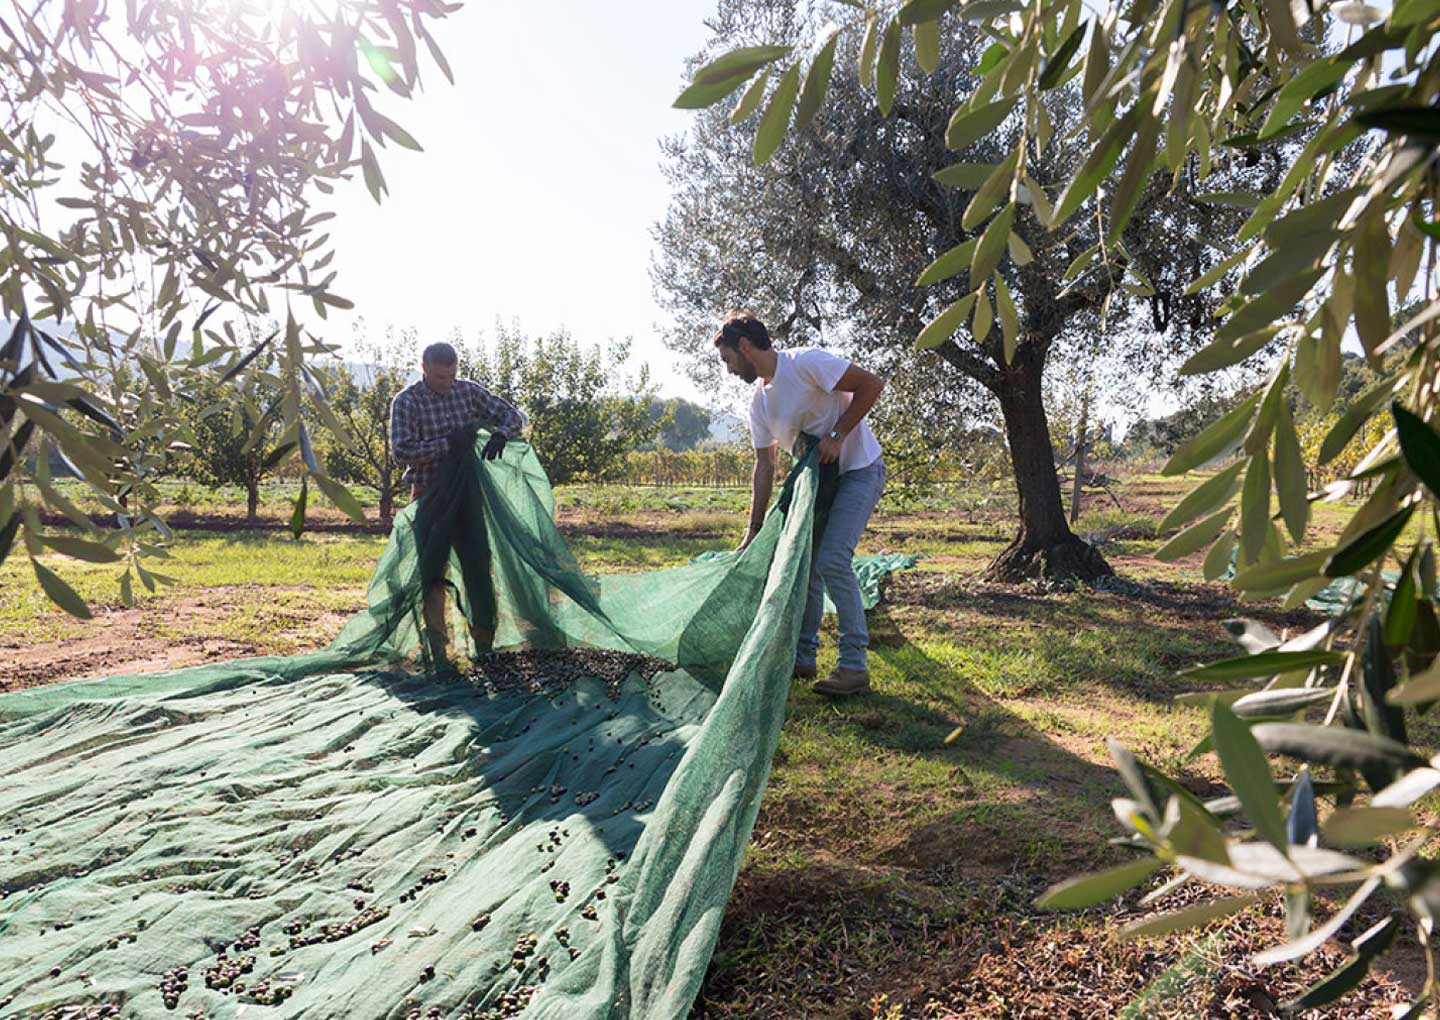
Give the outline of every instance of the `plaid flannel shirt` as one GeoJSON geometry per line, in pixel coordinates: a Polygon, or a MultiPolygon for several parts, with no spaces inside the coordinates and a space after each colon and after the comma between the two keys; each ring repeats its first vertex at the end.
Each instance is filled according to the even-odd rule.
{"type": "Polygon", "coordinates": [[[392,402],[390,424],[392,455],[397,462],[407,467],[403,479],[423,489],[428,486],[436,466],[447,450],[449,432],[475,422],[510,439],[518,438],[523,428],[523,420],[514,406],[471,380],[457,379],[448,394],[440,395],[431,390],[422,379],[400,392],[392,402]]]}

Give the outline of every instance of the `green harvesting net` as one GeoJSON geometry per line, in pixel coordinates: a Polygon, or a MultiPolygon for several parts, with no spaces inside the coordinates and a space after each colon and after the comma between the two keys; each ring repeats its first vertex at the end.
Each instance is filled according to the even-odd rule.
{"type": "MultiPolygon", "coordinates": [[[[862,604],[866,610],[874,609],[882,600],[884,583],[892,573],[913,568],[917,565],[921,557],[917,554],[886,553],[876,555],[855,557],[852,565],[861,594],[862,604]]],[[[694,557],[692,563],[714,562],[732,554],[721,551],[710,551],[694,557]]],[[[824,613],[831,614],[835,613],[835,607],[828,594],[824,595],[824,613]]]]}
{"type": "Polygon", "coordinates": [[[799,462],[756,541],[743,553],[661,572],[595,577],[582,572],[554,527],[551,488],[529,448],[513,444],[501,462],[458,456],[426,500],[401,514],[369,588],[368,605],[325,651],[285,658],[260,658],[162,674],[69,683],[0,697],[0,1016],[20,1018],[164,1017],[440,1018],[673,1018],[685,1015],[697,994],[760,801],[782,720],[823,479],[812,455],[799,462]],[[458,607],[455,641],[466,641],[471,621],[504,653],[481,654],[470,672],[403,669],[421,650],[423,591],[446,575],[458,607]]]}

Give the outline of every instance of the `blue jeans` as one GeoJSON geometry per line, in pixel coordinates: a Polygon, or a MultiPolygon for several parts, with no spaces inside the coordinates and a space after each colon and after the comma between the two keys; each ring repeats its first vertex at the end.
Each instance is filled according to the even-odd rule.
{"type": "Polygon", "coordinates": [[[813,557],[807,600],[796,657],[800,665],[813,665],[816,660],[826,591],[835,605],[839,634],[839,666],[862,671],[867,668],[868,626],[858,582],[853,567],[855,549],[885,488],[886,474],[882,458],[865,467],[841,474],[824,533],[813,557]]]}

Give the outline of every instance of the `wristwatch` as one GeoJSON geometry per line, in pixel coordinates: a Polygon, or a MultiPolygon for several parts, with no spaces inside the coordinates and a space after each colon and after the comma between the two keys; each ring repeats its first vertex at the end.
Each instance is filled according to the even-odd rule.
{"type": "Polygon", "coordinates": [[[828,439],[841,440],[844,438],[843,434],[837,429],[833,429],[827,436],[828,439]]]}

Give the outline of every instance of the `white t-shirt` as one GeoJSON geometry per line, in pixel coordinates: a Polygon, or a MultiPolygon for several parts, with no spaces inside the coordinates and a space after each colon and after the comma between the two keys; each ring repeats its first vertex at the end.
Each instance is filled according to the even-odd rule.
{"type": "MultiPolygon", "coordinates": [[[[764,449],[778,443],[786,450],[791,450],[801,432],[824,439],[831,431],[854,397],[852,393],[833,390],[851,363],[821,349],[802,349],[791,351],[778,351],[775,375],[768,385],[757,379],[750,414],[750,426],[754,448],[764,449]]],[[[863,418],[842,441],[838,467],[842,473],[867,467],[881,457],[882,451],[867,421],[863,418]]]]}

